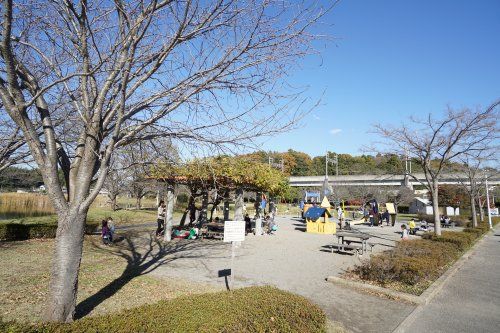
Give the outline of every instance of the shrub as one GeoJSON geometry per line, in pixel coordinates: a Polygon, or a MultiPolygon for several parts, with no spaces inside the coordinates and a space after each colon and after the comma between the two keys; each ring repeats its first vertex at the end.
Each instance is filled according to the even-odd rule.
{"type": "Polygon", "coordinates": [[[468,217],[462,216],[458,215],[460,216],[453,216],[449,218],[451,218],[451,222],[454,222],[456,226],[465,226],[469,223],[470,219],[468,217]]]}
{"type": "Polygon", "coordinates": [[[383,284],[397,281],[409,285],[414,285],[423,281],[436,278],[440,274],[442,269],[451,261],[458,257],[458,252],[456,247],[451,244],[439,243],[428,240],[413,240],[411,241],[399,242],[394,249],[371,257],[370,261],[364,261],[361,265],[355,266],[353,272],[363,279],[375,281],[383,284]]]}
{"type": "Polygon", "coordinates": [[[25,326],[23,330],[15,330],[20,324],[8,323],[0,324],[4,331],[19,332],[72,332],[77,333],[82,332],[326,332],[326,317],[321,309],[303,297],[296,295],[271,287],[250,287],[236,290],[232,292],[221,292],[201,295],[181,297],[176,299],[160,302],[122,311],[118,313],[81,319],[69,324],[43,324],[36,326],[25,326]]]}
{"type": "Polygon", "coordinates": [[[431,233],[424,234],[422,237],[425,239],[429,239],[436,242],[441,242],[450,243],[456,246],[459,251],[463,251],[471,247],[477,237],[473,233],[463,232],[443,231],[440,237],[436,235],[431,233]]]}
{"type": "MultiPolygon", "coordinates": [[[[38,238],[55,238],[56,236],[57,224],[49,223],[35,223],[31,224],[13,223],[0,223],[0,240],[22,240],[38,238]]],[[[91,234],[97,231],[98,223],[91,222],[87,222],[85,229],[85,234],[91,234]]]]}
{"type": "Polygon", "coordinates": [[[417,216],[418,220],[423,221],[425,221],[429,223],[434,223],[434,216],[432,215],[423,214],[419,213],[417,216]]]}
{"type": "Polygon", "coordinates": [[[485,233],[484,229],[480,228],[465,228],[464,227],[463,232],[470,233],[474,234],[476,238],[478,238],[485,233]]]}

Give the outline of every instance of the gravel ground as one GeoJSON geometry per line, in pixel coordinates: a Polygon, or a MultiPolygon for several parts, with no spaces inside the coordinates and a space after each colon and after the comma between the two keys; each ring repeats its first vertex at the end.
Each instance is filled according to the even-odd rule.
{"type": "MultiPolygon", "coordinates": [[[[328,245],[335,241],[335,236],[327,235],[309,234],[305,232],[305,224],[296,219],[288,217],[278,217],[276,220],[279,226],[278,232],[274,235],[254,236],[250,234],[237,250],[234,263],[235,287],[269,284],[305,296],[322,307],[332,321],[339,322],[349,330],[355,332],[391,332],[414,309],[413,305],[372,296],[326,282],[325,277],[339,274],[349,267],[368,257],[369,253],[360,257],[348,254],[331,253],[328,245]]],[[[218,270],[230,268],[231,245],[216,240],[201,240],[207,246],[197,246],[193,253],[173,254],[175,259],[153,271],[152,275],[184,278],[216,285],[221,287],[225,286],[224,278],[218,278],[218,270]]],[[[354,227],[357,230],[372,234],[369,242],[376,243],[374,252],[381,251],[393,245],[395,240],[399,239],[400,227],[398,223],[395,227],[371,227],[360,225],[354,227]]]]}

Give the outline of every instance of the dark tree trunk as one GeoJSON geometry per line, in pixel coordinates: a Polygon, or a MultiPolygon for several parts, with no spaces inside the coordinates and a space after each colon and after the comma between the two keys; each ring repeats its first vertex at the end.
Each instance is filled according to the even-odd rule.
{"type": "Polygon", "coordinates": [[[75,207],[65,215],[58,218],[58,225],[56,237],[56,245],[54,250],[48,307],[47,306],[46,318],[50,321],[65,322],[69,322],[73,320],[76,304],[78,285],[78,274],[82,256],[84,234],[84,230],[87,212],[78,212],[75,207]]]}
{"type": "Polygon", "coordinates": [[[140,210],[141,208],[141,204],[142,196],[138,195],[137,197],[136,195],[136,210],[140,210]]]}
{"type": "Polygon", "coordinates": [[[210,220],[213,220],[213,214],[215,210],[221,202],[222,201],[222,197],[217,194],[216,198],[212,206],[210,214],[210,220]]]}
{"type": "Polygon", "coordinates": [[[199,222],[202,223],[206,223],[207,221],[208,200],[208,192],[206,191],[205,190],[202,194],[202,204],[201,211],[199,217],[199,222]]]}
{"type": "Polygon", "coordinates": [[[116,196],[110,196],[111,203],[111,207],[112,211],[116,211],[117,207],[117,200],[116,196]]]}
{"type": "Polygon", "coordinates": [[[195,198],[192,194],[189,198],[188,206],[189,214],[189,218],[190,220],[189,225],[192,225],[196,220],[196,213],[195,198]]]}

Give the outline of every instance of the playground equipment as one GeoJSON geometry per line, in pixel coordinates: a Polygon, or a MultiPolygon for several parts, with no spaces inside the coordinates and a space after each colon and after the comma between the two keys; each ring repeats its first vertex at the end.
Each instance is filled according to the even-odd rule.
{"type": "Polygon", "coordinates": [[[332,216],[329,210],[330,206],[327,198],[325,197],[320,207],[310,207],[304,214],[306,221],[306,230],[308,233],[331,234],[336,234],[336,222],[330,222],[328,218],[332,216]]]}

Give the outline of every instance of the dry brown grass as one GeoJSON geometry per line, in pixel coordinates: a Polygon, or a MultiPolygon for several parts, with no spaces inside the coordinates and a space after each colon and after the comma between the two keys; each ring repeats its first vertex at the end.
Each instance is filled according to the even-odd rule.
{"type": "MultiPolygon", "coordinates": [[[[14,242],[0,242],[0,316],[7,320],[15,320],[21,322],[36,322],[42,319],[44,306],[47,295],[50,275],[51,259],[54,246],[54,240],[33,240],[14,242]]],[[[147,274],[133,277],[115,293],[94,308],[88,315],[109,313],[165,299],[169,299],[188,294],[195,294],[210,291],[217,291],[215,287],[172,278],[158,278],[147,274]]],[[[78,303],[82,302],[98,292],[121,276],[127,265],[125,258],[111,254],[108,247],[95,246],[101,242],[98,236],[88,236],[85,241],[83,258],[79,278],[79,286],[78,303]]]]}
{"type": "Polygon", "coordinates": [[[7,218],[26,217],[42,216],[47,215],[54,214],[54,210],[49,198],[47,195],[34,193],[0,193],[0,216],[3,216],[7,218]]]}

